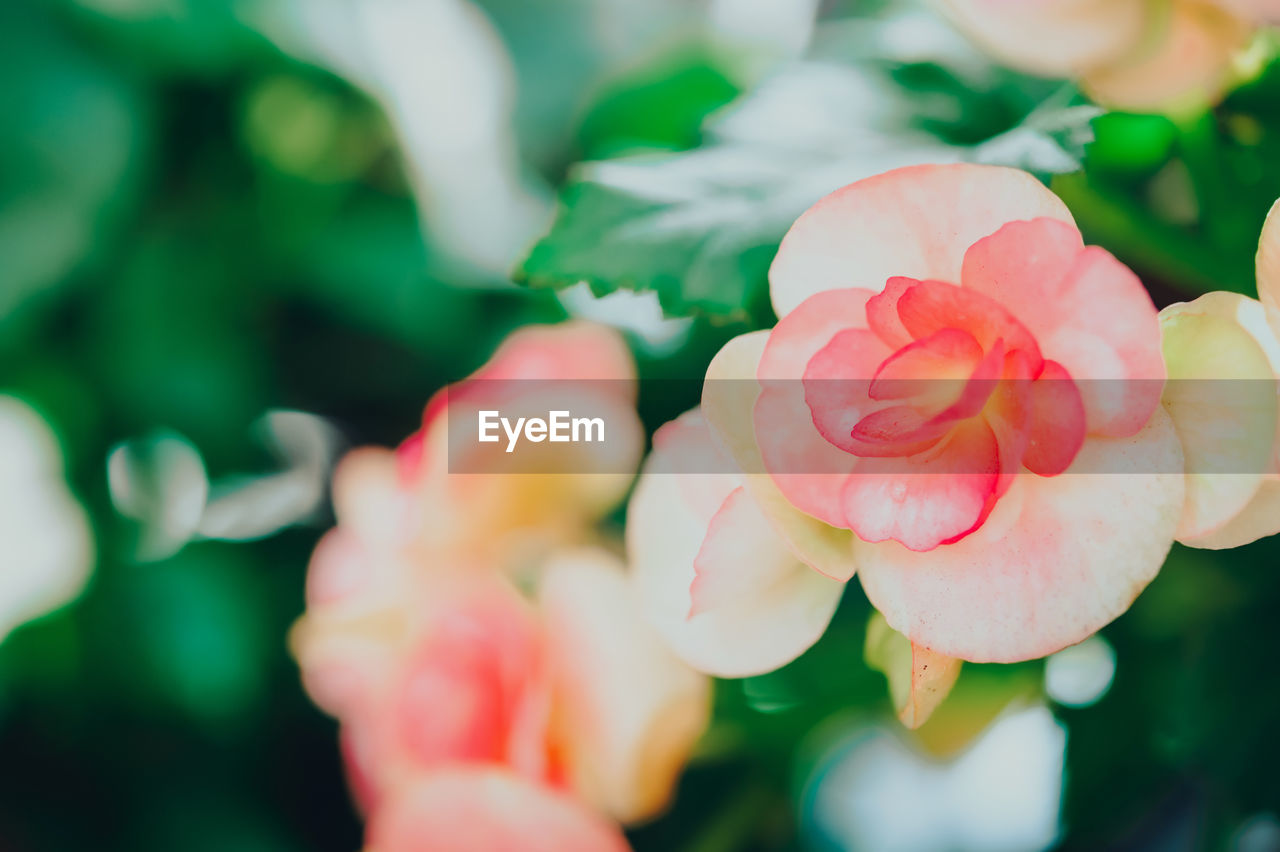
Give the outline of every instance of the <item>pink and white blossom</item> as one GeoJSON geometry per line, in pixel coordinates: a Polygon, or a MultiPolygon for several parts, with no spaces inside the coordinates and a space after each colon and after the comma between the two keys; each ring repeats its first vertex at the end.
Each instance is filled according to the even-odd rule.
{"type": "MultiPolygon", "coordinates": [[[[690,518],[689,540],[705,544],[672,553],[689,584],[682,595],[672,579],[661,624],[706,589],[718,601],[754,594],[763,583],[737,559],[710,560],[708,552],[739,553],[719,537],[733,537],[838,581],[857,573],[871,602],[891,626],[923,651],[974,661],[1014,661],[1044,656],[1085,638],[1121,614],[1158,571],[1174,539],[1184,499],[1181,444],[1159,401],[1165,376],[1157,311],[1137,277],[1102,249],[1085,246],[1064,204],[1028,174],[1009,169],[955,164],[904,168],[853,184],[816,203],[788,231],[770,271],[771,296],[780,321],[773,330],[732,341],[710,369],[702,406],[714,440],[747,474],[743,492],[768,524],[735,522],[726,487],[718,510],[690,518]],[[784,544],[765,550],[761,530],[775,534],[784,544]]],[[[650,570],[645,534],[632,529],[631,548],[641,582],[650,570]]],[[[780,594],[751,614],[755,623],[769,623],[769,604],[780,614],[791,599],[780,594]]],[[[662,488],[652,470],[636,496],[662,488]]]]}
{"type": "Polygon", "coordinates": [[[318,544],[308,574],[306,611],[291,639],[307,690],[319,706],[337,718],[353,794],[369,821],[369,848],[378,852],[507,848],[520,836],[536,849],[603,850],[628,848],[618,824],[648,819],[663,810],[709,715],[709,683],[675,656],[642,617],[634,589],[620,559],[600,547],[586,547],[593,522],[622,498],[630,479],[612,458],[578,457],[565,474],[452,474],[446,442],[448,406],[518,404],[527,379],[592,379],[582,387],[605,395],[621,426],[631,419],[636,433],[615,447],[638,457],[640,428],[634,412],[634,365],[616,333],[590,325],[522,329],[471,379],[451,388],[429,404],[423,429],[398,450],[356,449],[339,464],[333,486],[337,525],[318,544]],[[609,466],[605,473],[591,473],[593,460],[609,466]]]}

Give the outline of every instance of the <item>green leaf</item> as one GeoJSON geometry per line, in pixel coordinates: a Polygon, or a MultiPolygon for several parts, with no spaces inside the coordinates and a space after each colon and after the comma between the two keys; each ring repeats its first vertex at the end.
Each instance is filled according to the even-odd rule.
{"type": "Polygon", "coordinates": [[[980,162],[1014,167],[1026,170],[1046,180],[1053,175],[1075,172],[1080,168],[1084,158],[1086,146],[1093,141],[1092,121],[1102,114],[1100,109],[1087,105],[1052,104],[1033,112],[1018,126],[995,137],[975,148],[975,159],[980,162]]]}
{"type": "Polygon", "coordinates": [[[620,154],[637,148],[679,150],[696,147],[700,143],[703,119],[711,112],[729,102],[740,93],[738,87],[702,50],[686,48],[661,57],[653,63],[613,84],[583,119],[579,132],[580,143],[587,157],[592,159],[620,154]]]}
{"type": "Polygon", "coordinates": [[[704,314],[720,320],[770,322],[766,275],[779,241],[797,216],[830,191],[863,178],[909,164],[966,161],[1014,165],[1044,176],[1078,170],[1096,109],[1074,105],[1075,94],[1069,89],[1044,102],[1012,127],[1004,126],[975,145],[950,142],[920,119],[923,107],[913,99],[927,96],[936,111],[937,93],[906,91],[875,63],[851,66],[828,62],[795,63],[759,88],[712,115],[704,131],[704,146],[686,153],[639,155],[580,165],[562,194],[560,211],[549,233],[537,243],[513,276],[530,287],[565,287],[586,281],[598,296],[618,290],[655,291],[668,316],[704,314]]]}
{"type": "MultiPolygon", "coordinates": [[[[758,292],[788,216],[771,216],[750,197],[755,192],[770,192],[768,187],[746,183],[709,188],[699,197],[681,197],[679,186],[671,183],[672,194],[664,192],[661,183],[685,163],[637,160],[619,166],[622,185],[613,185],[602,172],[572,185],[565,194],[565,209],[549,236],[537,245],[517,273],[517,280],[532,287],[562,287],[586,281],[597,296],[618,290],[656,291],[665,313],[674,317],[702,313],[733,320],[746,319],[745,307],[758,292]],[[633,177],[652,184],[653,194],[624,185],[633,177]]],[[[707,162],[709,172],[718,167],[707,162]]]]}

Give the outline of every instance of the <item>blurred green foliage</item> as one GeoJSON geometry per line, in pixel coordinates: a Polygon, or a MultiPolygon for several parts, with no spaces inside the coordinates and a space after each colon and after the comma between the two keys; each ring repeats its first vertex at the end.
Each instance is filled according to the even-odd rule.
{"type": "MultiPolygon", "coordinates": [[[[135,564],[132,529],[112,510],[103,471],[111,446],[162,427],[187,436],[214,475],[271,466],[249,427],[268,407],[293,407],[334,419],[353,443],[395,444],[412,430],[431,391],[477,367],[511,327],[565,315],[551,290],[496,286],[425,244],[393,133],[377,106],[334,76],[285,58],[219,0],[6,0],[0,13],[0,353],[5,391],[25,395],[49,415],[63,443],[74,489],[89,508],[101,551],[97,573],[82,600],[17,632],[0,646],[0,848],[7,850],[351,850],[361,831],[341,778],[334,726],[304,698],[284,637],[301,609],[304,568],[320,528],[300,527],[252,544],[194,543],[164,562],[135,564]]],[[[700,316],[687,340],[672,352],[637,351],[646,378],[697,378],[724,339],[771,322],[764,275],[787,224],[823,191],[911,156],[1014,163],[1052,178],[1087,235],[1138,269],[1160,304],[1217,287],[1252,292],[1252,258],[1264,212],[1280,194],[1280,63],[1196,122],[1084,112],[1074,91],[981,66],[952,67],[944,57],[881,55],[874,21],[840,20],[843,4],[827,4],[832,24],[805,65],[753,83],[712,46],[683,43],[600,80],[609,50],[595,41],[586,0],[492,0],[483,4],[511,49],[521,82],[515,124],[525,161],[561,195],[555,223],[517,272],[528,284],[656,291],[667,313],[700,316]],[[776,117],[799,85],[817,93],[801,138],[776,117]]],[[[1229,554],[1179,550],[1134,608],[1104,632],[1119,657],[1115,686],[1092,708],[1055,710],[1069,731],[1064,849],[1224,848],[1244,817],[1280,806],[1276,606],[1280,606],[1280,544],[1269,540],[1229,554]]],[[[815,757],[839,724],[892,716],[883,677],[860,662],[869,606],[855,582],[824,639],[794,664],[767,676],[717,684],[716,719],[669,815],[632,832],[637,850],[783,850],[803,845],[796,807],[815,757]]],[[[949,754],[1008,704],[1041,696],[1041,663],[966,667],[954,694],[914,739],[935,754],[949,754]]],[[[650,430],[697,402],[694,382],[686,393],[640,400],[650,430]]]]}

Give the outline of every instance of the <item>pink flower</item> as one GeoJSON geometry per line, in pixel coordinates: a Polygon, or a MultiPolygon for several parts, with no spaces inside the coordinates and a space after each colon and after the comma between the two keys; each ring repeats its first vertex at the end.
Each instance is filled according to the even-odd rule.
{"type": "Polygon", "coordinates": [[[1190,111],[1217,101],[1237,76],[1232,64],[1261,24],[1280,22],[1280,4],[1273,0],[1020,0],[943,0],[943,5],[960,28],[994,56],[1013,67],[1043,76],[1076,78],[1091,97],[1106,106],[1137,111],[1190,111]]]}
{"type": "MultiPolygon", "coordinates": [[[[339,527],[328,534],[317,549],[308,578],[307,613],[294,630],[292,641],[309,692],[318,704],[341,720],[344,748],[357,801],[372,818],[424,778],[457,767],[486,767],[513,775],[519,782],[574,796],[581,806],[626,823],[647,818],[664,809],[690,750],[708,720],[709,694],[706,681],[679,662],[640,617],[629,581],[618,560],[599,550],[559,551],[542,564],[535,598],[527,601],[502,574],[471,565],[417,561],[411,553],[397,553],[375,530],[341,514],[339,527]]],[[[392,454],[365,450],[340,469],[339,489],[350,490],[354,476],[370,477],[377,461],[384,483],[394,488],[395,470],[392,454]]]]}
{"type": "MultiPolygon", "coordinates": [[[[380,852],[511,848],[513,836],[567,851],[627,848],[617,823],[647,819],[662,809],[709,714],[708,681],[677,660],[640,616],[631,584],[619,560],[601,549],[566,549],[588,536],[590,523],[621,497],[629,478],[608,458],[610,474],[562,473],[543,475],[450,474],[458,459],[446,446],[445,397],[430,404],[423,431],[398,452],[368,447],[351,452],[337,468],[333,488],[338,524],[317,545],[308,576],[307,610],[291,640],[308,690],[318,705],[338,718],[353,793],[369,819],[369,845],[380,852]]],[[[619,407],[634,393],[634,367],[616,335],[589,325],[519,331],[473,379],[450,390],[448,406],[514,405],[545,390],[513,379],[592,378],[581,386],[619,407]]],[[[636,417],[628,402],[611,423],[636,417]]]]}
{"type": "Polygon", "coordinates": [[[528,326],[511,333],[488,362],[468,378],[436,393],[426,405],[422,428],[400,447],[404,486],[415,493],[419,509],[413,532],[432,547],[512,555],[514,550],[535,551],[572,538],[623,500],[643,453],[644,431],[635,410],[636,369],[625,343],[613,329],[585,322],[569,322],[553,326],[528,326]],[[546,415],[550,407],[601,418],[608,424],[607,442],[528,445],[515,454],[506,454],[504,442],[482,444],[472,439],[479,410],[498,410],[505,416],[546,415]]]}
{"type": "Polygon", "coordinates": [[[1182,440],[1188,463],[1187,500],[1178,530],[1178,540],[1191,546],[1217,549],[1239,546],[1280,531],[1280,419],[1277,415],[1277,388],[1280,381],[1280,205],[1277,201],[1264,224],[1257,257],[1257,285],[1260,301],[1229,292],[1211,292],[1189,303],[1173,304],[1161,312],[1165,354],[1172,380],[1162,399],[1182,440]]]}
{"type": "Polygon", "coordinates": [[[290,637],[307,689],[318,705],[342,721],[342,739],[356,799],[366,812],[375,812],[394,790],[413,780],[425,768],[456,763],[482,763],[502,766],[540,783],[554,777],[552,750],[545,735],[549,723],[550,677],[544,637],[532,608],[500,573],[451,558],[442,550],[430,561],[407,544],[415,539],[403,529],[412,522],[410,496],[400,488],[396,456],[391,451],[368,448],[354,451],[338,466],[334,486],[339,525],[322,538],[313,556],[307,579],[306,611],[290,637]]]}
{"type": "MultiPolygon", "coordinates": [[[[778,326],[731,342],[709,369],[702,410],[717,441],[749,475],[747,491],[797,561],[841,581],[856,567],[867,595],[891,627],[931,652],[976,661],[1012,661],[1043,656],[1085,638],[1121,613],[1157,572],[1172,543],[1183,501],[1181,447],[1159,401],[1165,375],[1156,310],[1137,277],[1102,249],[1085,247],[1063,203],[1030,176],[1011,169],[957,165],[912,167],[862,181],[831,194],[801,216],[784,239],[769,275],[778,326]]],[[[734,579],[735,561],[702,559],[695,565],[698,586],[750,589],[755,585],[734,579]]],[[[757,525],[727,521],[714,537],[758,538],[757,525]]],[[[634,533],[631,553],[641,577],[652,570],[642,544],[634,533]]],[[[674,611],[682,604],[673,594],[665,606],[674,611]]]]}

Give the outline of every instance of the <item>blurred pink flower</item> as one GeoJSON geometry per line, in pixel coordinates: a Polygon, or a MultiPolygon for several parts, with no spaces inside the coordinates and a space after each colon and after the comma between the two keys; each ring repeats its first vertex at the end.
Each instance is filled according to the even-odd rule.
{"type": "MultiPolygon", "coordinates": [[[[482,765],[513,774],[523,783],[574,793],[580,802],[623,822],[645,819],[664,808],[683,764],[708,719],[707,681],[677,660],[641,618],[621,562],[600,550],[557,551],[542,564],[533,601],[527,600],[502,573],[467,564],[416,562],[342,517],[316,550],[309,577],[307,614],[295,629],[293,643],[311,696],[342,722],[344,746],[356,798],[371,816],[423,778],[449,766],[482,765]]],[[[394,463],[389,453],[378,456],[387,482],[394,483],[394,463]]],[[[356,467],[343,467],[339,487],[347,486],[356,467]]],[[[372,449],[355,458],[369,474],[372,449]]]]}
{"type": "Polygon", "coordinates": [[[1187,501],[1178,530],[1179,541],[1192,546],[1216,549],[1236,547],[1280,531],[1280,419],[1277,415],[1277,389],[1280,378],[1280,205],[1278,201],[1264,223],[1257,256],[1257,300],[1236,293],[1212,292],[1189,303],[1173,304],[1161,312],[1165,354],[1172,381],[1162,400],[1184,444],[1189,468],[1187,501]]]}
{"type": "MultiPolygon", "coordinates": [[[[545,639],[533,611],[512,587],[497,578],[460,574],[400,589],[401,608],[364,613],[398,635],[376,643],[368,659],[343,671],[356,685],[341,713],[344,746],[357,800],[372,814],[387,795],[425,769],[459,762],[501,765],[532,781],[551,784],[559,781],[552,746],[547,737],[551,686],[545,639]]],[[[299,648],[304,666],[318,658],[318,668],[308,686],[329,675],[322,666],[341,661],[341,648],[330,647],[312,654],[311,649],[299,648]]],[[[334,563],[316,562],[312,573],[322,575],[334,563]]],[[[308,604],[322,619],[327,608],[308,604]]],[[[332,554],[318,554],[318,559],[331,560],[332,554]]],[[[339,633],[335,642],[350,641],[339,633]]]]}
{"type": "Polygon", "coordinates": [[[570,798],[547,788],[526,783],[508,773],[484,767],[457,767],[434,773],[415,782],[370,821],[368,852],[496,852],[520,849],[529,852],[622,852],[630,847],[614,825],[582,808],[570,798]]]}
{"type": "Polygon", "coordinates": [[[400,447],[402,486],[415,497],[413,533],[425,546],[464,551],[473,557],[531,551],[574,538],[625,497],[643,452],[644,432],[635,410],[636,374],[631,355],[618,333],[606,327],[578,321],[552,326],[531,326],[518,329],[501,344],[491,359],[469,378],[435,393],[426,407],[422,427],[400,447]],[[504,443],[482,444],[467,439],[464,427],[475,423],[480,409],[499,410],[508,415],[547,414],[549,407],[600,416],[608,425],[607,442],[544,444],[524,446],[518,454],[506,454],[504,443]],[[522,463],[532,472],[520,473],[522,463]]]}
{"type": "MultiPolygon", "coordinates": [[[[702,408],[715,440],[748,473],[745,491],[795,559],[839,581],[859,572],[865,592],[890,625],[925,650],[973,661],[1012,661],[1040,657],[1081,640],[1123,612],[1159,569],[1171,545],[1183,501],[1181,447],[1160,402],[1164,374],[1156,309],[1137,278],[1103,249],[1084,246],[1065,206],[1030,175],[1010,169],[957,165],[904,168],[839,189],[802,215],[784,239],[769,275],[778,326],[731,342],[709,369],[702,408]]],[[[717,601],[753,593],[755,579],[737,560],[712,558],[733,548],[720,539],[756,542],[765,533],[722,505],[704,524],[691,587],[671,586],[663,607],[697,621],[699,588],[716,589],[717,601]]],[[[642,579],[651,569],[642,532],[631,531],[632,558],[642,579]]],[[[642,481],[637,499],[658,486],[642,481]]]]}
{"type": "Polygon", "coordinates": [[[1259,26],[1280,21],[1280,4],[1273,0],[1021,0],[941,0],[957,25],[998,59],[1018,69],[1045,76],[1075,78],[1092,98],[1105,106],[1136,111],[1183,111],[1214,103],[1227,91],[1234,78],[1233,61],[1248,43],[1259,26]]]}
{"type": "Polygon", "coordinates": [[[622,561],[602,549],[573,547],[589,537],[590,523],[622,497],[630,479],[611,457],[607,474],[591,474],[590,459],[575,459],[583,473],[450,475],[445,407],[478,404],[505,408],[533,390],[511,379],[600,379],[580,386],[605,395],[620,421],[633,420],[634,368],[618,336],[595,326],[572,325],[519,330],[475,377],[431,401],[422,430],[399,450],[357,449],[341,462],[332,485],[338,524],[317,546],[308,575],[307,610],[291,637],[306,687],[317,704],[338,718],[353,792],[369,820],[369,847],[378,852],[448,849],[506,849],[517,835],[550,849],[626,849],[618,823],[647,819],[663,808],[710,711],[708,681],[677,660],[640,616],[622,561]]]}

